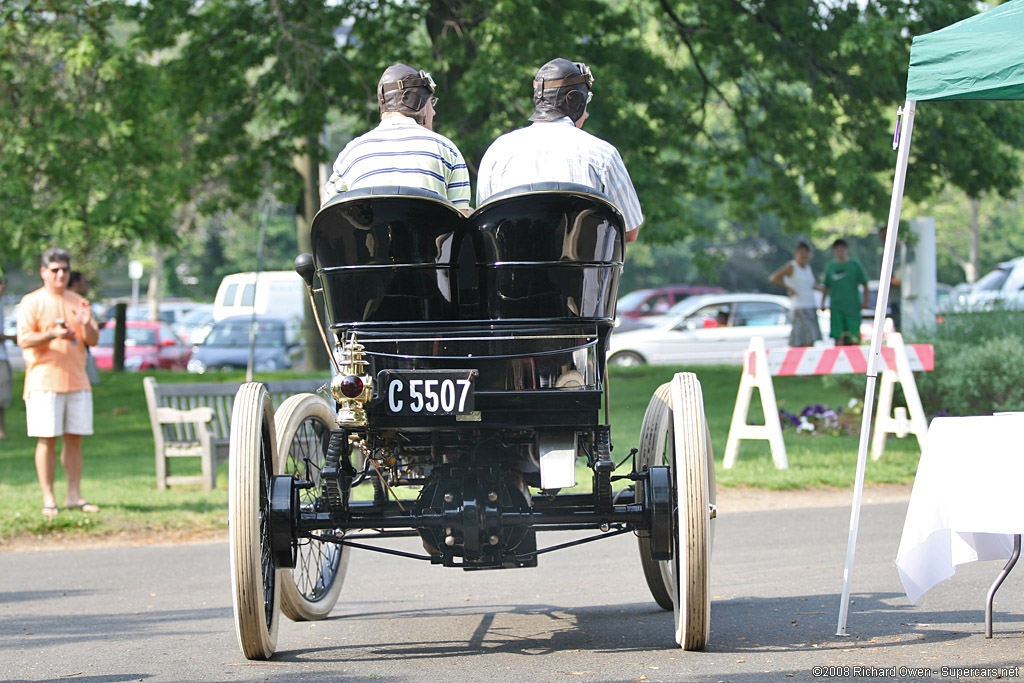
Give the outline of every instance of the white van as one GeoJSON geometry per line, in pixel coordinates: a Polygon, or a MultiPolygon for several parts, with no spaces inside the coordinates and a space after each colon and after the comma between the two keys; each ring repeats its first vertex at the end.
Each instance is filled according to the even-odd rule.
{"type": "Polygon", "coordinates": [[[307,296],[305,284],[295,271],[263,271],[259,273],[251,272],[231,274],[224,277],[219,287],[214,301],[213,316],[215,321],[238,315],[251,315],[254,309],[257,314],[278,317],[286,319],[294,317],[302,318],[304,313],[304,302],[307,296]]]}

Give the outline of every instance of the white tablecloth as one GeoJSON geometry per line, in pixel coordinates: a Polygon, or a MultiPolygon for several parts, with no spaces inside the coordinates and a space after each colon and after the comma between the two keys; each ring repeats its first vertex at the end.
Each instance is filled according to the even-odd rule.
{"type": "Polygon", "coordinates": [[[989,416],[935,418],[929,427],[913,488],[896,561],[898,572],[906,593],[912,604],[931,587],[953,575],[957,566],[971,561],[1007,559],[1013,550],[1012,534],[1024,533],[1024,413],[989,416]]]}

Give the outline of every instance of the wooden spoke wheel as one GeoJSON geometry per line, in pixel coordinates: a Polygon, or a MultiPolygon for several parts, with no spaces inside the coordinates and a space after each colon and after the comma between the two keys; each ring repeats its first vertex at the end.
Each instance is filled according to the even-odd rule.
{"type": "Polygon", "coordinates": [[[276,443],[272,402],[263,383],[246,383],[240,387],[235,397],[231,422],[229,453],[229,528],[234,617],[237,638],[244,655],[249,659],[268,659],[276,649],[280,600],[280,580],[273,563],[269,523],[271,486],[276,458],[276,443]]]}
{"type": "Polygon", "coordinates": [[[674,610],[677,644],[688,650],[702,650],[707,644],[710,622],[710,559],[713,536],[712,514],[715,491],[713,453],[704,412],[700,383],[693,373],[678,373],[671,382],[660,386],[652,398],[643,421],[638,456],[638,467],[642,470],[656,466],[667,466],[670,470],[669,478],[672,491],[671,558],[666,560],[654,559],[650,535],[639,538],[641,561],[647,583],[656,602],[665,609],[674,610]]]}
{"type": "MultiPolygon", "coordinates": [[[[335,415],[326,402],[315,394],[305,393],[292,396],[282,403],[275,415],[275,422],[278,428],[277,451],[278,473],[291,475],[297,479],[312,482],[313,488],[299,490],[299,507],[311,507],[317,498],[321,481],[320,475],[330,438],[330,430],[335,421],[335,415]]],[[[298,539],[295,569],[280,569],[281,597],[281,611],[294,622],[325,619],[336,604],[343,582],[351,550],[335,543],[318,540],[314,537],[298,539]]]]}

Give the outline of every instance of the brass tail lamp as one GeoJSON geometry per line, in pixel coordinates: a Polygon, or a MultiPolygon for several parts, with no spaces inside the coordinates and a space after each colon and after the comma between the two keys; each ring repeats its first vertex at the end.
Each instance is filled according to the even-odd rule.
{"type": "Polygon", "coordinates": [[[330,383],[330,392],[338,405],[336,420],[339,426],[366,426],[367,418],[364,406],[372,397],[373,379],[365,371],[369,362],[365,359],[364,348],[358,341],[353,331],[341,346],[341,361],[339,362],[328,340],[320,318],[314,295],[315,265],[311,254],[305,253],[297,256],[294,263],[296,271],[306,283],[311,305],[321,337],[335,370],[335,374],[330,383]]]}

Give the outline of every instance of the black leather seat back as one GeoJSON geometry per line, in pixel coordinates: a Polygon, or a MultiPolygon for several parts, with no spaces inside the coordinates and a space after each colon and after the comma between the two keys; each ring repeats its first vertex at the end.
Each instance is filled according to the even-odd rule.
{"type": "Polygon", "coordinates": [[[624,221],[618,210],[603,196],[584,186],[561,183],[543,183],[511,189],[491,198],[471,216],[477,251],[477,272],[480,290],[479,316],[484,319],[570,319],[613,320],[624,253],[624,221]]]}
{"type": "Polygon", "coordinates": [[[320,275],[331,320],[335,323],[458,320],[456,262],[464,233],[468,228],[462,214],[453,205],[428,192],[409,188],[381,187],[370,190],[348,192],[332,200],[318,212],[311,228],[311,240],[315,264],[320,275]]]}

